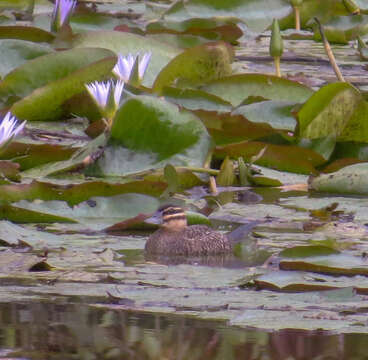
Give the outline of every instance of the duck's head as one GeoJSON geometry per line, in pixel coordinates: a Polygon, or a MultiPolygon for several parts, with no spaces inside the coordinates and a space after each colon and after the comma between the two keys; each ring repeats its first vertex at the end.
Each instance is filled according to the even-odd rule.
{"type": "Polygon", "coordinates": [[[161,226],[165,229],[172,231],[179,231],[186,227],[187,225],[187,219],[184,211],[181,207],[172,205],[165,205],[158,210],[160,211],[162,218],[162,224],[161,226]]]}

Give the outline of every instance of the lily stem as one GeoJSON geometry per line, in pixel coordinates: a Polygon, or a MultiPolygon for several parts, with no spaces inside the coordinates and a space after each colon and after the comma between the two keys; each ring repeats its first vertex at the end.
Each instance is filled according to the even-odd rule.
{"type": "Polygon", "coordinates": [[[296,6],[294,7],[295,23],[295,29],[298,31],[300,31],[300,10],[298,6],[296,6]]]}
{"type": "Polygon", "coordinates": [[[318,25],[321,36],[324,46],[325,50],[335,74],[339,81],[344,82],[345,82],[345,80],[336,62],[335,57],[333,53],[330,45],[326,37],[322,26],[320,22],[317,18],[314,18],[314,19],[318,25]]]}
{"type": "Polygon", "coordinates": [[[281,77],[280,61],[280,57],[274,57],[274,61],[276,73],[276,76],[281,77]]]}

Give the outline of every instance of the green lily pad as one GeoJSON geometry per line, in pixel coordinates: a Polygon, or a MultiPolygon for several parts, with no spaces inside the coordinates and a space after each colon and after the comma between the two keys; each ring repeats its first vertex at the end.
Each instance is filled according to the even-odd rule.
{"type": "Polygon", "coordinates": [[[0,219],[8,220],[17,223],[53,223],[57,222],[62,223],[76,223],[76,221],[71,218],[55,215],[45,212],[25,208],[22,206],[12,206],[8,204],[3,204],[5,205],[0,205],[0,219]]]}
{"type": "Polygon", "coordinates": [[[28,60],[33,59],[51,52],[53,52],[52,48],[48,45],[44,44],[36,44],[28,41],[20,40],[15,40],[5,39],[0,41],[0,47],[2,51],[0,53],[0,76],[3,77],[11,71],[18,67],[22,65],[28,60]]]}
{"type": "Polygon", "coordinates": [[[313,256],[325,255],[336,254],[340,253],[340,252],[329,247],[323,246],[314,245],[310,246],[295,246],[284,250],[279,253],[279,256],[289,258],[301,258],[313,256]]]}
{"type": "Polygon", "coordinates": [[[368,141],[368,128],[366,125],[366,111],[368,106],[357,89],[348,83],[333,83],[323,87],[312,96],[302,107],[297,115],[300,129],[300,136],[312,139],[334,135],[341,141],[368,141]]]}
{"type": "Polygon", "coordinates": [[[304,174],[316,173],[315,166],[318,166],[324,163],[325,161],[320,155],[311,150],[295,146],[276,145],[253,141],[244,141],[238,143],[221,146],[217,146],[215,150],[215,155],[221,158],[228,156],[236,159],[241,156],[247,161],[251,161],[251,158],[260,152],[263,148],[267,147],[266,151],[260,159],[256,161],[256,164],[276,169],[304,174]]]}
{"type": "Polygon", "coordinates": [[[37,58],[27,62],[14,70],[6,76],[0,84],[0,97],[13,95],[21,98],[31,94],[35,90],[48,85],[54,81],[61,80],[72,74],[75,76],[74,72],[94,63],[95,62],[114,55],[110,50],[96,48],[94,49],[90,48],[88,49],[77,49],[55,52],[37,58]]]}
{"type": "Polygon", "coordinates": [[[63,146],[52,144],[35,144],[23,142],[11,142],[5,150],[3,150],[0,156],[1,159],[13,159],[13,161],[19,164],[21,170],[25,170],[43,164],[53,161],[57,161],[64,160],[68,159],[76,150],[70,147],[63,146]]]}
{"type": "Polygon", "coordinates": [[[266,99],[281,101],[288,101],[298,103],[303,103],[313,94],[312,90],[306,86],[296,82],[270,75],[258,74],[237,74],[210,82],[200,89],[217,96],[229,102],[234,106],[238,106],[246,99],[250,96],[261,96],[266,99]]]}
{"type": "Polygon", "coordinates": [[[150,22],[145,29],[148,34],[163,34],[167,33],[174,34],[190,34],[203,37],[209,40],[223,40],[231,43],[241,37],[243,33],[237,25],[236,26],[237,19],[225,18],[210,18],[206,19],[200,18],[192,18],[181,22],[165,21],[150,22]]]}
{"type": "Polygon", "coordinates": [[[116,62],[116,56],[106,58],[86,66],[83,68],[71,73],[67,76],[61,79],[54,81],[49,84],[38,89],[29,95],[13,104],[11,108],[12,113],[20,119],[43,121],[57,120],[63,113],[62,104],[71,97],[85,91],[85,84],[96,80],[100,80],[110,73],[116,62]]]}
{"type": "Polygon", "coordinates": [[[287,2],[280,0],[276,0],[271,2],[264,0],[218,0],[214,1],[206,0],[190,0],[185,2],[181,1],[177,2],[164,14],[164,18],[168,20],[174,20],[197,17],[199,13],[201,17],[233,17],[243,20],[252,31],[261,32],[267,28],[272,22],[273,18],[280,18],[289,14],[292,10],[291,5],[287,2]]]}
{"type": "MultiPolygon", "coordinates": [[[[349,277],[341,277],[337,278],[329,275],[314,274],[298,271],[272,271],[272,272],[259,276],[255,281],[256,286],[261,289],[265,289],[277,291],[290,292],[298,292],[315,291],[339,289],[346,289],[346,296],[353,296],[353,290],[364,293],[368,287],[368,279],[356,279],[349,277]]],[[[335,302],[337,299],[337,295],[335,295],[335,302]]]]}
{"type": "Polygon", "coordinates": [[[126,101],[116,114],[111,131],[111,137],[109,143],[102,156],[96,164],[87,169],[87,174],[119,176],[144,170],[162,167],[169,163],[175,166],[202,166],[211,145],[210,139],[206,130],[200,121],[193,114],[184,111],[180,112],[176,106],[158,98],[146,96],[137,96],[126,101]]]}
{"type": "Polygon", "coordinates": [[[140,194],[131,193],[107,197],[93,197],[86,201],[80,203],[71,208],[65,201],[51,201],[29,202],[23,200],[14,204],[14,207],[45,214],[56,217],[73,219],[73,220],[85,225],[94,230],[100,230],[119,221],[133,217],[140,213],[153,213],[159,206],[159,201],[152,197],[140,194]]]}
{"type": "Polygon", "coordinates": [[[363,195],[368,195],[368,163],[358,163],[343,168],[333,173],[325,174],[321,174],[316,177],[310,179],[309,183],[310,189],[321,192],[339,193],[363,195]]]}
{"type": "Polygon", "coordinates": [[[153,85],[153,90],[161,95],[164,86],[168,86],[175,82],[177,86],[196,85],[212,80],[218,79],[231,74],[232,70],[230,65],[233,57],[233,50],[229,45],[223,42],[217,42],[200,45],[186,50],[177,56],[164,67],[158,75],[153,85]]]}
{"type": "Polygon", "coordinates": [[[104,145],[105,146],[109,136],[105,133],[103,133],[93,140],[89,142],[86,146],[82,147],[74,152],[72,156],[57,162],[51,162],[35,167],[23,172],[23,175],[26,177],[37,178],[64,172],[79,168],[83,168],[94,162],[94,158],[99,156],[103,150],[104,145]]]}
{"type": "Polygon", "coordinates": [[[193,112],[200,117],[217,145],[222,145],[248,140],[253,140],[266,137],[278,133],[272,127],[265,123],[255,123],[250,121],[242,115],[238,115],[231,113],[220,114],[210,111],[201,110],[193,112]]]}
{"type": "Polygon", "coordinates": [[[9,202],[14,202],[22,200],[27,200],[32,201],[37,199],[44,200],[60,200],[65,201],[71,206],[75,205],[92,197],[99,196],[113,196],[125,193],[137,193],[154,196],[160,196],[166,187],[165,182],[144,180],[129,181],[118,183],[103,181],[94,181],[75,183],[65,181],[65,185],[55,182],[37,181],[35,180],[28,184],[14,184],[0,185],[0,199],[9,202]]]}
{"type": "Polygon", "coordinates": [[[232,107],[230,103],[216,96],[197,89],[180,89],[178,88],[165,86],[162,91],[162,95],[169,101],[174,103],[186,109],[191,110],[203,110],[221,112],[229,112],[232,107]]]}
{"type": "Polygon", "coordinates": [[[314,272],[335,275],[345,275],[349,276],[356,275],[368,275],[368,265],[364,258],[341,253],[339,254],[334,254],[322,256],[313,256],[304,258],[284,259],[281,260],[279,265],[281,270],[297,270],[314,272]]]}
{"type": "Polygon", "coordinates": [[[294,131],[297,123],[291,112],[294,107],[295,107],[296,103],[287,101],[274,101],[263,101],[241,106],[240,106],[233,111],[232,114],[237,115],[242,115],[250,121],[256,123],[266,123],[273,127],[272,128],[281,130],[294,131]]]}
{"type": "MultiPolygon", "coordinates": [[[[328,22],[323,24],[323,28],[326,36],[329,42],[340,43],[347,44],[350,40],[354,40],[360,35],[364,35],[368,33],[368,15],[357,15],[353,16],[350,15],[346,16],[338,16],[331,18],[328,22]]],[[[321,39],[319,31],[316,26],[314,37],[317,41],[321,39]]]]}
{"type": "Polygon", "coordinates": [[[46,42],[50,43],[54,40],[55,36],[51,33],[41,29],[29,26],[0,26],[0,39],[16,39],[29,41],[36,42],[46,42]]]}
{"type": "Polygon", "coordinates": [[[76,35],[73,41],[73,45],[78,48],[83,47],[99,47],[111,50],[117,54],[128,55],[128,53],[141,53],[149,51],[152,52],[152,56],[144,77],[143,82],[144,86],[151,86],[153,83],[157,75],[168,62],[178,54],[180,50],[164,43],[135,34],[125,32],[109,31],[92,31],[76,35]]]}

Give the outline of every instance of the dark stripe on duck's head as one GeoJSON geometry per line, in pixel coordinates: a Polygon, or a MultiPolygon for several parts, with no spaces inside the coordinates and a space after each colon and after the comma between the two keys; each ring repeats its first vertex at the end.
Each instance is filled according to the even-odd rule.
{"type": "Polygon", "coordinates": [[[183,215],[185,214],[183,209],[179,207],[173,206],[165,208],[162,212],[162,215],[163,217],[171,215],[183,214],[183,215]]]}
{"type": "Polygon", "coordinates": [[[184,211],[181,207],[175,206],[166,206],[162,211],[162,226],[168,229],[175,230],[181,230],[183,227],[187,226],[187,221],[186,216],[184,211]]]}

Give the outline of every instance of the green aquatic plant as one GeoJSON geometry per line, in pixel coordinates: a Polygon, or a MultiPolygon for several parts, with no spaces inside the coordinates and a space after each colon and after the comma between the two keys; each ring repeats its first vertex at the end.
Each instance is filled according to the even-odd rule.
{"type": "Polygon", "coordinates": [[[120,80],[114,82],[110,80],[106,82],[99,82],[97,81],[86,85],[87,90],[90,95],[99,109],[102,116],[108,127],[111,127],[113,118],[115,114],[119,107],[121,100],[124,87],[124,82],[120,80]]]}

